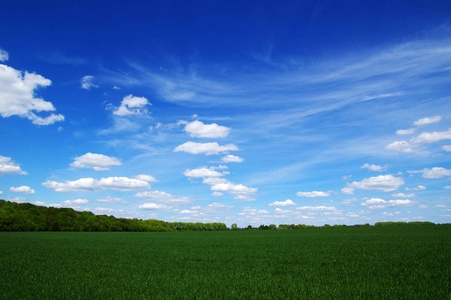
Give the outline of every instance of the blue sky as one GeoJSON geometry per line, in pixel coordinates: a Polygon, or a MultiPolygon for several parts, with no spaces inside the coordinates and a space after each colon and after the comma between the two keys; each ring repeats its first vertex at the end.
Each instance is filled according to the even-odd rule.
{"type": "Polygon", "coordinates": [[[358,224],[382,221],[430,221],[440,223],[451,222],[451,18],[451,3],[447,1],[249,1],[66,1],[38,2],[5,0],[0,15],[0,197],[7,200],[83,210],[120,217],[179,221],[236,223],[240,226],[267,224],[358,224]]]}

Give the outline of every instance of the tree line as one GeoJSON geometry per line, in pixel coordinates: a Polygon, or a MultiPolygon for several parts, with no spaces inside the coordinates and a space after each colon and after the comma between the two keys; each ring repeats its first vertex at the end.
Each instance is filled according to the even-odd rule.
{"type": "MultiPolygon", "coordinates": [[[[97,215],[87,211],[76,211],[71,208],[60,208],[40,206],[34,205],[30,203],[19,203],[2,200],[0,200],[0,231],[144,231],[156,232],[173,231],[214,231],[237,230],[279,230],[298,229],[351,227],[347,225],[330,225],[318,226],[299,224],[262,225],[258,227],[253,227],[250,225],[244,228],[239,228],[235,222],[229,230],[225,223],[175,222],[168,222],[150,219],[149,220],[121,218],[117,218],[113,216],[101,215],[97,215]]],[[[414,225],[434,225],[434,223],[428,222],[378,222],[374,226],[393,226],[414,225]]],[[[352,227],[366,226],[372,226],[374,225],[365,224],[361,225],[352,225],[352,227]]]]}

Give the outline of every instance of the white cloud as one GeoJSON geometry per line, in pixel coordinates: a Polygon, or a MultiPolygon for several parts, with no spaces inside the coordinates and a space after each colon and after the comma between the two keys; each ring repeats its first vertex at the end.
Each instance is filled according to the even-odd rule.
{"type": "Polygon", "coordinates": [[[92,178],[82,178],[75,181],[58,182],[54,181],[47,181],[41,184],[46,187],[54,189],[57,192],[71,192],[82,191],[105,190],[109,189],[113,190],[126,191],[130,191],[139,189],[150,188],[150,184],[148,182],[141,180],[124,177],[110,177],[106,178],[102,178],[99,180],[92,178]]]}
{"type": "Polygon", "coordinates": [[[408,128],[410,129],[403,130],[401,129],[396,131],[396,134],[399,135],[407,135],[415,133],[415,130],[416,132],[417,128],[408,128]]]}
{"type": "Polygon", "coordinates": [[[131,94],[125,97],[124,97],[119,108],[113,112],[114,115],[123,116],[132,115],[145,114],[149,113],[146,107],[147,106],[152,104],[146,98],[142,97],[136,97],[131,94]]]}
{"type": "Polygon", "coordinates": [[[158,182],[158,180],[154,177],[150,175],[143,174],[139,174],[141,175],[134,176],[134,178],[140,180],[148,182],[158,182]]]}
{"type": "Polygon", "coordinates": [[[185,152],[193,154],[203,154],[210,155],[217,154],[230,151],[237,151],[240,149],[236,145],[232,144],[228,144],[224,146],[219,146],[217,142],[203,143],[198,143],[190,141],[178,146],[174,150],[174,152],[185,152]]]}
{"type": "Polygon", "coordinates": [[[234,197],[234,199],[244,201],[255,201],[256,199],[250,196],[246,195],[238,195],[234,197]]]}
{"type": "Polygon", "coordinates": [[[442,148],[444,151],[451,152],[451,145],[446,145],[442,146],[442,148]]]}
{"type": "Polygon", "coordinates": [[[146,210],[165,209],[170,209],[171,207],[166,205],[153,203],[148,202],[150,203],[145,203],[139,206],[139,209],[146,210]]]}
{"type": "Polygon", "coordinates": [[[158,191],[150,191],[140,192],[134,195],[135,197],[143,199],[147,199],[159,202],[169,203],[172,204],[185,204],[192,203],[193,199],[186,197],[175,196],[165,192],[160,191],[156,190],[158,191]]]}
{"type": "Polygon", "coordinates": [[[361,168],[366,168],[372,171],[380,172],[385,171],[386,171],[388,167],[387,165],[385,166],[380,166],[372,164],[369,164],[367,163],[363,165],[362,164],[361,168]]]}
{"type": "Polygon", "coordinates": [[[127,213],[127,212],[121,209],[116,209],[100,207],[98,207],[93,210],[93,212],[96,214],[110,214],[108,215],[117,214],[122,214],[127,213]]]}
{"type": "Polygon", "coordinates": [[[6,51],[0,48],[0,62],[3,62],[8,60],[9,58],[9,53],[6,51]]]}
{"type": "Polygon", "coordinates": [[[404,184],[404,180],[402,178],[396,177],[392,175],[379,175],[381,176],[366,178],[359,182],[355,181],[349,185],[348,183],[348,188],[368,190],[380,190],[386,192],[394,191],[404,184]]]}
{"type": "Polygon", "coordinates": [[[386,146],[385,147],[386,150],[397,152],[410,153],[415,153],[414,146],[405,141],[396,141],[386,146]]]}
{"type": "Polygon", "coordinates": [[[295,208],[298,210],[309,211],[337,211],[337,208],[333,206],[301,206],[303,207],[299,207],[295,208]]]}
{"type": "Polygon", "coordinates": [[[412,139],[411,141],[418,144],[425,143],[432,143],[437,142],[443,140],[447,140],[451,139],[451,129],[450,127],[447,131],[437,132],[425,132],[421,134],[417,137],[412,139]]]}
{"type": "Polygon", "coordinates": [[[409,171],[406,172],[410,173],[423,173],[423,178],[429,178],[433,179],[437,178],[441,178],[445,176],[451,176],[451,170],[440,167],[433,167],[432,169],[424,168],[423,170],[409,171]]]}
{"type": "Polygon", "coordinates": [[[128,202],[123,200],[122,198],[118,198],[109,196],[105,196],[107,197],[103,197],[96,199],[92,200],[96,202],[107,203],[114,203],[127,204],[128,202]]]}
{"type": "Polygon", "coordinates": [[[420,119],[414,122],[413,124],[417,126],[422,126],[427,125],[441,121],[442,117],[440,116],[435,116],[433,117],[428,117],[420,119]]]}
{"type": "Polygon", "coordinates": [[[250,188],[245,186],[241,184],[237,184],[230,182],[226,182],[222,183],[218,183],[211,186],[211,191],[227,192],[233,195],[252,195],[256,193],[257,193],[258,189],[256,188],[250,188]]]}
{"type": "Polygon", "coordinates": [[[345,195],[350,195],[354,194],[354,188],[352,187],[345,187],[341,189],[341,193],[345,195]]]}
{"type": "Polygon", "coordinates": [[[122,164],[120,160],[114,157],[110,157],[102,154],[91,153],[89,152],[79,157],[75,157],[74,162],[69,165],[71,166],[81,168],[91,168],[97,171],[110,170],[110,167],[116,165],[120,165],[122,164]]]}
{"type": "Polygon", "coordinates": [[[360,204],[363,206],[368,206],[369,209],[384,209],[388,207],[403,206],[407,206],[413,204],[413,202],[407,199],[399,200],[385,200],[378,198],[371,198],[360,204]]]}
{"type": "Polygon", "coordinates": [[[244,161],[244,159],[238,156],[230,155],[228,155],[222,158],[222,162],[227,163],[240,163],[244,161]]]}
{"type": "Polygon", "coordinates": [[[415,191],[424,190],[428,189],[426,187],[422,185],[419,185],[415,188],[406,188],[406,191],[415,191]]]}
{"type": "Polygon", "coordinates": [[[87,199],[76,199],[74,200],[69,200],[63,201],[60,203],[64,206],[68,206],[72,207],[73,206],[77,206],[81,205],[86,204],[89,202],[87,199]]]}
{"type": "Polygon", "coordinates": [[[41,98],[35,97],[35,89],[42,87],[46,87],[51,85],[51,81],[38,74],[25,72],[24,74],[20,71],[0,63],[0,115],[5,118],[13,116],[17,116],[29,119],[36,125],[47,125],[64,120],[64,116],[60,114],[58,115],[52,114],[45,118],[36,115],[33,111],[38,112],[47,112],[56,110],[51,102],[46,101],[41,98]]]}
{"type": "Polygon", "coordinates": [[[191,137],[204,138],[214,138],[225,137],[230,133],[230,128],[223,126],[221,126],[215,123],[209,124],[204,124],[203,122],[196,120],[197,121],[190,122],[185,125],[184,131],[190,134],[191,137]]]}
{"type": "MultiPolygon", "coordinates": [[[[447,140],[451,139],[451,128],[447,129],[449,130],[438,132],[424,132],[417,136],[411,139],[410,142],[404,141],[396,141],[386,146],[385,145],[385,149],[391,151],[407,153],[426,153],[424,152],[419,152],[414,149],[422,144],[440,142],[438,141],[447,140]]],[[[446,146],[443,146],[443,148],[446,152],[446,146]]]]}
{"type": "Polygon", "coordinates": [[[22,170],[21,171],[20,165],[14,163],[10,157],[8,157],[0,156],[0,175],[8,174],[13,175],[11,174],[27,175],[28,173],[22,170]]]}
{"type": "Polygon", "coordinates": [[[198,212],[199,211],[191,210],[182,210],[178,212],[180,213],[178,214],[197,214],[198,212]]]}
{"type": "Polygon", "coordinates": [[[391,195],[396,198],[412,198],[417,196],[414,194],[409,194],[399,193],[395,193],[391,195]]]}
{"type": "Polygon", "coordinates": [[[213,192],[211,195],[217,197],[225,195],[224,194],[220,192],[213,192]]]}
{"type": "Polygon", "coordinates": [[[317,198],[322,197],[326,197],[330,196],[332,192],[330,191],[326,192],[318,191],[314,191],[310,192],[297,192],[296,195],[300,197],[317,198]]]}
{"type": "Polygon", "coordinates": [[[292,201],[293,200],[288,199],[284,201],[276,201],[272,203],[269,204],[270,208],[272,206],[281,206],[279,207],[293,206],[297,204],[292,201]]]}
{"type": "Polygon", "coordinates": [[[35,194],[35,191],[28,186],[22,186],[18,187],[10,187],[10,189],[9,190],[13,192],[17,192],[29,194],[35,194]]]}
{"type": "Polygon", "coordinates": [[[348,217],[354,217],[352,218],[356,217],[360,217],[361,216],[354,212],[349,212],[345,215],[348,217]]]}
{"type": "Polygon", "coordinates": [[[37,116],[34,113],[30,112],[28,118],[28,119],[32,121],[33,124],[44,126],[53,124],[56,122],[60,121],[64,121],[64,116],[60,114],[59,115],[51,114],[51,115],[44,118],[37,116]]]}
{"type": "Polygon", "coordinates": [[[26,198],[24,197],[8,197],[7,196],[6,201],[21,203],[22,203],[26,201],[26,198]]]}
{"type": "Polygon", "coordinates": [[[227,206],[222,203],[218,202],[214,202],[216,203],[212,203],[207,206],[207,208],[212,209],[227,208],[225,207],[231,208],[231,206],[227,206]]]}
{"type": "Polygon", "coordinates": [[[88,76],[84,76],[81,81],[81,88],[83,89],[90,90],[92,88],[98,88],[99,86],[94,83],[94,81],[95,77],[91,75],[86,75],[88,76]]]}
{"type": "Polygon", "coordinates": [[[228,180],[224,178],[212,177],[210,178],[204,178],[203,181],[204,184],[215,185],[213,184],[225,183],[229,182],[228,180]]]}
{"type": "Polygon", "coordinates": [[[185,170],[183,173],[186,177],[193,178],[203,178],[207,177],[211,178],[224,176],[224,174],[214,170],[215,169],[204,167],[198,167],[198,168],[190,170],[190,169],[185,170]]]}

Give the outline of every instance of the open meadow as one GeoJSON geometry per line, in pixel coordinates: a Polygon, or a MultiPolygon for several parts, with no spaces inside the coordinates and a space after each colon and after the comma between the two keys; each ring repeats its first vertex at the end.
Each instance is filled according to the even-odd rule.
{"type": "Polygon", "coordinates": [[[302,230],[265,230],[200,232],[0,232],[0,299],[191,299],[313,299],[450,299],[451,265],[451,225],[383,227],[322,228],[302,230]]]}

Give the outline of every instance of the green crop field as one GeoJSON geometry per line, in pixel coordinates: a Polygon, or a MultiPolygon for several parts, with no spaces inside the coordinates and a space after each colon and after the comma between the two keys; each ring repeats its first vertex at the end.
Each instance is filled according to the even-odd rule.
{"type": "Polygon", "coordinates": [[[451,265],[451,225],[424,226],[328,228],[300,230],[201,232],[138,233],[134,232],[0,232],[0,299],[221,299],[450,299],[451,265]]]}

